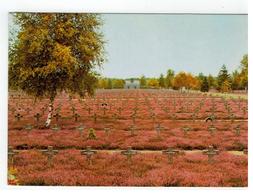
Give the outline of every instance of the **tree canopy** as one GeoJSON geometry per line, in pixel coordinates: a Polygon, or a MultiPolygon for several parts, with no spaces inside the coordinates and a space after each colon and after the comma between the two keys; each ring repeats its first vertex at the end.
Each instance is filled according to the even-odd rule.
{"type": "Polygon", "coordinates": [[[93,70],[97,66],[101,66],[104,60],[104,46],[103,35],[100,31],[102,21],[99,15],[95,14],[51,13],[14,13],[15,22],[20,28],[17,38],[9,48],[9,84],[10,88],[20,89],[28,94],[38,98],[47,97],[53,100],[57,93],[64,90],[70,93],[76,93],[82,96],[85,94],[92,94],[97,80],[97,73],[93,70]]]}

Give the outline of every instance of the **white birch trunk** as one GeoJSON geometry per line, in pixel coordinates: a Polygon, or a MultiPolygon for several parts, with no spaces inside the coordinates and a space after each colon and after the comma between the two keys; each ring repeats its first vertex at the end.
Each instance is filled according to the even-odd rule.
{"type": "Polygon", "coordinates": [[[48,107],[49,111],[48,115],[45,125],[47,128],[50,126],[52,118],[53,109],[53,105],[51,102],[49,105],[49,109],[48,107]]]}

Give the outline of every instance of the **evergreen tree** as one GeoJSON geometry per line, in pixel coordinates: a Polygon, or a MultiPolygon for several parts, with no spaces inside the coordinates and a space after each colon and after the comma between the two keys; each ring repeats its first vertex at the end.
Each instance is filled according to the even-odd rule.
{"type": "Polygon", "coordinates": [[[201,91],[204,92],[208,92],[209,90],[209,86],[208,82],[207,77],[204,76],[202,81],[201,84],[201,91]]]}
{"type": "Polygon", "coordinates": [[[165,79],[166,87],[168,88],[172,88],[173,86],[173,81],[175,74],[175,72],[171,69],[170,68],[167,72],[166,78],[165,79]]]}
{"type": "Polygon", "coordinates": [[[165,86],[165,81],[164,76],[162,73],[159,78],[159,86],[162,88],[166,87],[165,86]]]}
{"type": "Polygon", "coordinates": [[[221,70],[219,72],[217,79],[217,88],[218,90],[223,92],[223,90],[221,89],[231,89],[231,79],[229,74],[228,73],[227,69],[225,65],[224,64],[221,68],[221,70]],[[226,87],[224,88],[224,82],[227,82],[225,83],[226,87]]]}
{"type": "Polygon", "coordinates": [[[226,80],[222,83],[220,91],[223,92],[230,92],[231,90],[231,83],[227,80],[226,80]]]}
{"type": "Polygon", "coordinates": [[[216,79],[217,78],[213,77],[210,73],[207,78],[209,87],[209,88],[213,87],[211,88],[216,88],[217,84],[216,83],[216,79]]]}

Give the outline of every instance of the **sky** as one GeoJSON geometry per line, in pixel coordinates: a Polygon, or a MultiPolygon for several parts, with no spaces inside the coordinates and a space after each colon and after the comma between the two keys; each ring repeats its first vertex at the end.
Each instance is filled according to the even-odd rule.
{"type": "MultiPolygon", "coordinates": [[[[172,69],[177,73],[181,71],[189,72],[195,75],[200,73],[217,75],[222,65],[225,64],[230,73],[240,67],[240,62],[242,58],[248,51],[248,15],[225,15],[171,14],[102,14],[104,25],[100,28],[106,42],[105,47],[107,61],[103,64],[102,69],[97,69],[103,77],[126,78],[139,77],[143,75],[147,77],[159,77],[161,73],[165,75],[168,69],[172,69]]],[[[9,14],[9,23],[10,29],[14,27],[13,18],[9,14]]]]}
{"type": "Polygon", "coordinates": [[[230,73],[239,68],[241,59],[248,51],[248,29],[247,24],[248,22],[247,15],[185,15],[155,14],[101,14],[104,22],[101,30],[107,43],[105,46],[107,60],[102,69],[99,70],[102,75],[106,77],[124,78],[145,76],[148,77],[158,77],[161,73],[166,74],[168,69],[173,69],[176,73],[180,71],[190,72],[196,75],[200,73],[217,75],[222,65],[225,64],[230,73]]]}

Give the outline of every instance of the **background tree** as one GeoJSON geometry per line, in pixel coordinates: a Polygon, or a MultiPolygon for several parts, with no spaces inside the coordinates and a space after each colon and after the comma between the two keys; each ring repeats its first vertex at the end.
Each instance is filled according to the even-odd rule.
{"type": "Polygon", "coordinates": [[[245,55],[244,55],[242,60],[241,61],[241,86],[245,89],[249,88],[248,87],[248,54],[247,54],[245,55]]]}
{"type": "Polygon", "coordinates": [[[164,76],[162,73],[159,78],[159,85],[161,88],[165,88],[165,81],[164,76]]]}
{"type": "Polygon", "coordinates": [[[149,79],[148,79],[147,83],[148,87],[153,88],[158,88],[159,87],[159,83],[157,79],[153,78],[149,79]]]}
{"type": "Polygon", "coordinates": [[[175,78],[173,80],[173,88],[178,89],[182,88],[183,87],[188,88],[189,86],[187,82],[187,74],[184,72],[179,72],[176,76],[175,74],[175,78]]]}
{"type": "Polygon", "coordinates": [[[113,88],[117,89],[121,89],[124,88],[125,81],[122,79],[114,79],[112,80],[113,84],[113,88]]]}
{"type": "Polygon", "coordinates": [[[220,91],[225,92],[227,92],[222,90],[224,89],[231,89],[231,79],[229,74],[228,73],[227,69],[225,65],[224,64],[221,68],[221,70],[219,72],[217,79],[217,89],[220,91]],[[226,82],[225,85],[224,87],[224,82],[226,82]]]}
{"type": "Polygon", "coordinates": [[[217,86],[216,82],[216,78],[210,74],[209,74],[207,78],[208,82],[209,88],[216,88],[217,86]]]}
{"type": "Polygon", "coordinates": [[[108,78],[110,79],[107,79],[107,89],[112,89],[113,87],[112,79],[108,78]]]}
{"type": "Polygon", "coordinates": [[[167,88],[172,88],[173,86],[173,81],[175,74],[175,73],[172,69],[168,69],[167,74],[165,79],[165,83],[167,88]]]}
{"type": "Polygon", "coordinates": [[[101,89],[106,89],[107,87],[107,82],[108,82],[106,78],[100,78],[98,81],[98,86],[97,87],[101,89]]]}
{"type": "Polygon", "coordinates": [[[146,78],[143,74],[140,79],[140,87],[142,88],[146,88],[147,82],[146,78]]]}
{"type": "Polygon", "coordinates": [[[238,90],[242,88],[241,83],[242,85],[241,80],[242,80],[241,77],[240,72],[239,74],[238,70],[235,70],[232,74],[232,76],[231,81],[232,79],[231,88],[234,90],[238,90]]]}
{"type": "Polygon", "coordinates": [[[222,83],[220,91],[223,92],[230,92],[231,90],[231,83],[227,80],[226,80],[222,83]]]}
{"type": "Polygon", "coordinates": [[[192,74],[183,72],[179,72],[175,77],[173,80],[173,88],[175,89],[179,89],[185,87],[187,89],[200,89],[200,83],[197,77],[194,77],[192,74]]]}
{"type": "Polygon", "coordinates": [[[209,84],[207,78],[208,77],[204,77],[201,83],[201,91],[204,92],[208,92],[209,90],[209,84]]]}
{"type": "Polygon", "coordinates": [[[103,37],[100,31],[102,23],[99,15],[95,14],[51,13],[14,13],[15,24],[20,27],[16,41],[10,46],[9,77],[9,84],[10,88],[15,88],[23,91],[29,95],[39,98],[47,97],[50,99],[49,112],[46,124],[47,128],[50,125],[53,107],[53,102],[58,92],[65,91],[72,94],[76,93],[83,97],[86,93],[92,95],[97,81],[97,73],[93,70],[97,66],[101,66],[104,60],[103,37]]]}
{"type": "Polygon", "coordinates": [[[204,80],[205,76],[202,72],[200,73],[199,73],[197,77],[200,81],[202,83],[204,80]]]}

